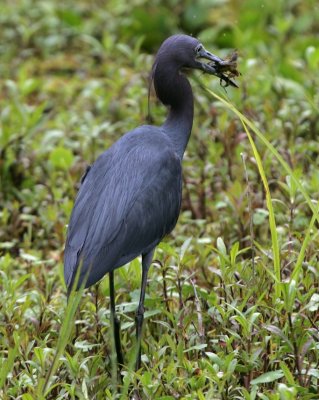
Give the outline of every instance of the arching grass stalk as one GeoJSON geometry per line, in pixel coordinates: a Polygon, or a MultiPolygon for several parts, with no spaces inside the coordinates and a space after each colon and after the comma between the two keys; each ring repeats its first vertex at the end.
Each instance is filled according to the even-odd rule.
{"type": "Polygon", "coordinates": [[[249,210],[249,228],[250,232],[251,252],[252,268],[253,274],[255,277],[255,247],[254,240],[253,219],[253,212],[251,194],[251,190],[250,185],[247,168],[246,165],[246,155],[243,153],[241,153],[241,156],[244,168],[247,188],[248,212],[249,210]]]}
{"type": "Polygon", "coordinates": [[[80,268],[79,269],[74,284],[69,296],[68,301],[60,331],[60,332],[56,346],[54,357],[45,377],[39,379],[37,390],[37,399],[41,400],[46,398],[50,392],[56,385],[56,383],[50,387],[50,381],[56,372],[61,362],[61,357],[69,341],[70,336],[71,332],[75,325],[74,323],[75,315],[79,305],[83,291],[83,284],[78,291],[75,290],[78,280],[80,268]]]}
{"type": "Polygon", "coordinates": [[[312,201],[307,192],[304,188],[302,184],[293,171],[275,148],[261,132],[255,125],[252,121],[251,121],[245,116],[231,103],[227,100],[218,95],[212,91],[204,87],[204,88],[209,94],[222,103],[231,111],[238,116],[242,123],[244,122],[256,135],[260,141],[264,144],[271,153],[278,161],[285,171],[291,178],[304,197],[306,202],[311,210],[319,224],[319,215],[318,210],[315,205],[312,201]]]}
{"type": "Polygon", "coordinates": [[[260,175],[262,179],[265,188],[266,194],[267,207],[269,212],[269,221],[272,239],[272,243],[274,260],[274,277],[276,281],[276,295],[280,295],[280,258],[278,240],[275,219],[267,179],[262,164],[261,159],[251,135],[249,129],[254,132],[256,136],[266,147],[277,160],[284,170],[291,178],[304,197],[307,204],[311,210],[313,215],[310,223],[294,269],[290,278],[290,281],[298,278],[304,258],[306,248],[311,236],[312,229],[316,220],[319,222],[319,207],[315,205],[300,181],[284,159],[258,128],[229,101],[210,90],[204,87],[205,90],[213,97],[223,104],[239,118],[244,128],[247,135],[255,157],[260,175]]]}
{"type": "Polygon", "coordinates": [[[279,299],[281,294],[281,285],[280,256],[278,238],[275,217],[271,196],[267,179],[262,163],[261,159],[255,144],[251,135],[244,121],[240,118],[252,148],[253,152],[257,165],[259,173],[263,183],[266,195],[266,202],[269,214],[269,225],[271,234],[274,265],[275,283],[275,290],[276,298],[279,299]]]}

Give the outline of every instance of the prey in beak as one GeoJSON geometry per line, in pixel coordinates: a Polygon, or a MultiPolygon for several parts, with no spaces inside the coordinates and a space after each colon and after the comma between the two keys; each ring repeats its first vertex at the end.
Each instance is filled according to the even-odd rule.
{"type": "Polygon", "coordinates": [[[220,78],[221,84],[224,82],[223,87],[232,86],[238,88],[237,84],[232,78],[240,75],[240,73],[237,69],[237,62],[238,54],[236,50],[225,60],[222,59],[206,50],[202,44],[198,44],[195,49],[196,67],[204,72],[209,74],[214,75],[220,78]],[[199,59],[206,59],[210,61],[207,63],[204,62],[199,59]]]}

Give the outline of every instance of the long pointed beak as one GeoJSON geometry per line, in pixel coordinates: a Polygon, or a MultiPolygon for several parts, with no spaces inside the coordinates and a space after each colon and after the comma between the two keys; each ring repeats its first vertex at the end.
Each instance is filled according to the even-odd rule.
{"type": "Polygon", "coordinates": [[[217,56],[213,54],[208,51],[203,47],[199,52],[198,57],[199,58],[204,58],[219,64],[224,62],[224,61],[217,56]]]}

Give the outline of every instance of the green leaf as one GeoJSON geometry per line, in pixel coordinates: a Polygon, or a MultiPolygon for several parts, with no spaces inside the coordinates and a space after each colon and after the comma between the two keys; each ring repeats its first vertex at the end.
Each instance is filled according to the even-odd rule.
{"type": "Polygon", "coordinates": [[[202,391],[198,390],[197,392],[198,400],[205,400],[205,396],[203,395],[202,391]]]}
{"type": "Polygon", "coordinates": [[[197,344],[199,345],[195,345],[189,348],[184,350],[184,353],[194,350],[199,350],[203,349],[207,347],[207,344],[197,344]]]}
{"type": "Polygon", "coordinates": [[[287,381],[290,385],[295,385],[295,381],[292,373],[289,368],[285,362],[281,361],[280,364],[280,366],[282,370],[284,373],[285,377],[287,381]]]}
{"type": "Polygon", "coordinates": [[[282,378],[284,375],[283,371],[281,370],[276,370],[278,371],[273,371],[265,373],[261,375],[257,378],[253,379],[251,382],[252,385],[256,385],[266,383],[272,382],[282,378]]]}
{"type": "Polygon", "coordinates": [[[222,238],[220,237],[218,237],[217,240],[217,247],[221,254],[222,253],[223,255],[227,255],[227,252],[225,244],[222,238]]]}
{"type": "Polygon", "coordinates": [[[278,386],[278,391],[280,394],[280,399],[283,400],[292,400],[296,399],[296,395],[297,391],[295,387],[289,387],[286,385],[282,383],[281,382],[278,386]]]}
{"type": "Polygon", "coordinates": [[[317,70],[319,66],[319,48],[315,48],[314,46],[308,46],[306,50],[306,59],[309,65],[313,70],[317,70]]]}
{"type": "Polygon", "coordinates": [[[180,261],[182,261],[186,252],[189,247],[191,243],[192,237],[190,237],[186,239],[182,245],[180,251],[180,261]]]}
{"type": "Polygon", "coordinates": [[[319,295],[318,293],[314,293],[311,297],[309,302],[307,306],[308,310],[313,312],[318,310],[319,308],[319,295]]]}
{"type": "Polygon", "coordinates": [[[221,366],[223,362],[222,361],[220,357],[216,354],[211,352],[205,352],[206,355],[212,363],[214,363],[220,366],[221,366]]]}
{"type": "Polygon", "coordinates": [[[269,214],[268,210],[263,209],[259,208],[257,209],[256,209],[253,215],[253,224],[256,225],[262,225],[269,216],[269,214]]]}
{"type": "Polygon", "coordinates": [[[21,398],[23,399],[21,400],[34,400],[34,397],[32,395],[28,394],[23,394],[21,398]]]}
{"type": "Polygon", "coordinates": [[[239,248],[239,242],[235,242],[231,249],[230,254],[231,263],[234,267],[236,260],[236,258],[238,254],[239,248]]]}
{"type": "Polygon", "coordinates": [[[50,154],[49,159],[53,166],[57,168],[65,170],[69,169],[72,164],[74,160],[74,157],[72,152],[68,149],[61,147],[56,147],[50,154]]]}
{"type": "Polygon", "coordinates": [[[18,350],[18,342],[16,342],[15,347],[9,349],[7,359],[3,362],[1,363],[0,382],[0,389],[4,386],[6,379],[8,375],[11,371],[13,367],[15,358],[17,354],[18,350]]]}

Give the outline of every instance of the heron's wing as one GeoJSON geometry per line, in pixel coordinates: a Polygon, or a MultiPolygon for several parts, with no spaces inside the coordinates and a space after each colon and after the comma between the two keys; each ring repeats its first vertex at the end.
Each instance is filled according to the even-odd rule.
{"type": "Polygon", "coordinates": [[[172,230],[176,223],[178,217],[181,199],[181,170],[180,161],[169,145],[161,136],[147,132],[147,134],[127,135],[99,157],[88,172],[79,191],[70,220],[65,251],[65,278],[68,287],[72,282],[81,256],[83,264],[83,274],[91,267],[95,282],[111,269],[123,264],[158,243],[164,235],[172,230]]]}

